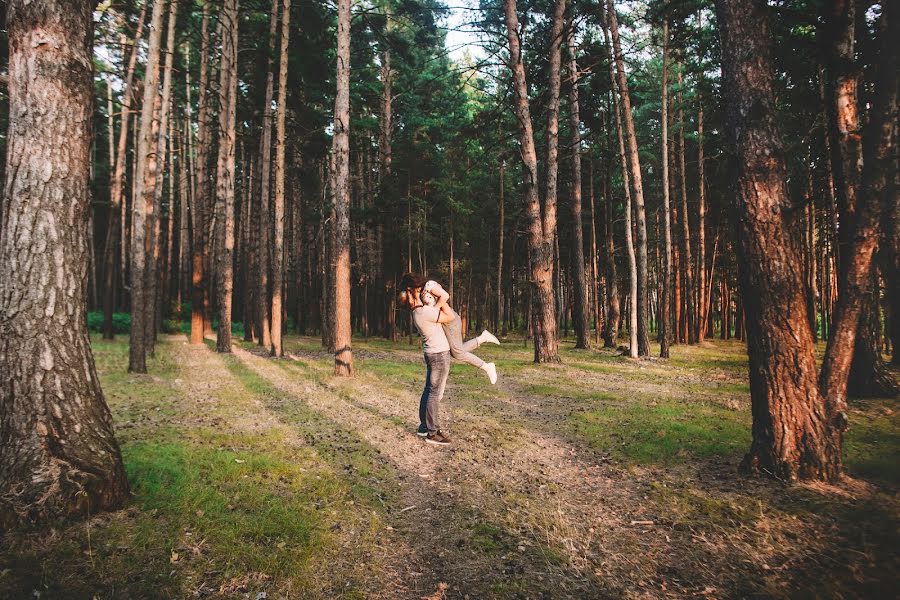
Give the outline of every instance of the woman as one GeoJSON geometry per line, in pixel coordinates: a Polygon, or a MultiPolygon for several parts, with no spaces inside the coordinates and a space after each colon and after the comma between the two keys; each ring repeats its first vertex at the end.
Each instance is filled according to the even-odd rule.
{"type": "Polygon", "coordinates": [[[438,282],[414,273],[407,273],[401,279],[399,287],[401,291],[401,302],[415,301],[425,306],[433,306],[451,320],[442,323],[450,348],[450,353],[453,358],[460,360],[484,371],[493,385],[498,380],[495,363],[487,363],[471,352],[482,344],[487,342],[499,345],[499,340],[486,329],[479,336],[464,342],[462,338],[462,322],[460,316],[449,306],[449,294],[438,282]]]}

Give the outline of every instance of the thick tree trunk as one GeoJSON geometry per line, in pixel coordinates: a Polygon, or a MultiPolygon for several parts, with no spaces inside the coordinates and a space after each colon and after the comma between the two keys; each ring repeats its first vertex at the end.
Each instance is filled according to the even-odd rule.
{"type": "Polygon", "coordinates": [[[205,282],[209,272],[208,265],[208,245],[206,237],[209,182],[207,168],[209,147],[208,130],[208,94],[209,18],[210,14],[209,3],[204,1],[202,10],[199,89],[198,106],[198,152],[196,168],[197,182],[193,196],[192,227],[192,289],[191,298],[192,306],[190,344],[202,344],[205,333],[209,326],[206,322],[207,311],[206,288],[205,282]]]}
{"type": "Polygon", "coordinates": [[[131,300],[132,314],[129,356],[129,372],[147,373],[146,363],[148,322],[152,323],[155,319],[151,291],[147,289],[148,272],[152,273],[148,257],[153,250],[155,195],[158,165],[156,148],[159,124],[155,117],[155,112],[158,106],[159,54],[162,22],[165,0],[155,0],[151,19],[148,49],[148,63],[145,70],[144,91],[135,175],[136,189],[132,206],[132,245],[131,300]]]}
{"type": "Polygon", "coordinates": [[[663,24],[663,56],[661,106],[661,153],[663,204],[664,251],[663,270],[663,284],[660,317],[660,358],[669,358],[670,351],[672,317],[671,312],[672,284],[672,254],[671,211],[669,194],[668,147],[668,21],[663,24]]]}
{"type": "Polygon", "coordinates": [[[219,147],[216,178],[216,203],[218,218],[219,246],[217,254],[218,264],[219,321],[217,336],[217,352],[231,353],[231,336],[232,314],[234,230],[235,224],[234,210],[235,200],[235,124],[237,97],[237,62],[239,19],[238,0],[226,0],[221,14],[222,24],[221,55],[219,89],[221,104],[219,115],[219,147]]]}
{"type": "Polygon", "coordinates": [[[589,329],[590,331],[588,301],[586,290],[583,243],[582,202],[581,147],[578,83],[579,78],[574,39],[574,23],[569,32],[568,50],[570,55],[569,62],[569,74],[571,78],[571,85],[569,97],[571,137],[572,145],[572,176],[571,189],[573,228],[572,250],[574,302],[573,319],[576,338],[576,348],[590,348],[589,329]]]}
{"type": "Polygon", "coordinates": [[[282,296],[284,284],[284,213],[285,191],[285,123],[286,111],[288,52],[290,25],[290,0],[283,0],[277,110],[276,123],[274,216],[275,222],[273,257],[273,277],[271,343],[272,356],[283,356],[282,331],[282,296]]]}
{"type": "Polygon", "coordinates": [[[516,99],[515,109],[520,135],[520,152],[523,163],[524,213],[528,223],[528,242],[532,295],[531,323],[533,330],[535,354],[535,362],[559,362],[555,298],[553,290],[553,237],[555,233],[555,217],[552,232],[545,229],[546,219],[542,219],[538,189],[538,175],[537,160],[524,66],[522,60],[518,17],[516,11],[516,0],[504,0],[504,9],[507,34],[510,50],[510,68],[513,73],[516,99]]]}
{"type": "Polygon", "coordinates": [[[74,0],[35,2],[15,0],[6,5],[9,42],[9,122],[5,184],[0,215],[0,459],[0,529],[70,517],[84,517],[121,506],[128,498],[128,483],[91,352],[86,323],[86,281],[88,262],[86,231],[90,201],[89,182],[93,84],[92,71],[92,2],[74,0]],[[35,149],[41,149],[40,160],[34,160],[35,149]]]}
{"type": "Polygon", "coordinates": [[[837,480],[842,475],[842,428],[836,425],[836,416],[816,385],[815,353],[808,319],[801,271],[795,267],[802,262],[798,221],[791,216],[792,205],[786,185],[787,173],[780,133],[777,125],[771,40],[766,4],[754,0],[716,0],[722,50],[723,86],[730,147],[737,174],[736,193],[741,294],[747,324],[750,384],[753,419],[753,443],[743,465],[746,469],[760,470],[786,480],[805,479],[837,480]]]}
{"type": "MultiPolygon", "coordinates": [[[[110,207],[108,228],[104,253],[104,308],[103,339],[114,339],[113,322],[113,314],[115,310],[115,298],[118,285],[117,269],[120,262],[116,254],[116,244],[119,243],[119,253],[124,263],[125,256],[123,212],[125,208],[124,200],[125,166],[127,158],[127,146],[133,89],[133,83],[136,61],[139,50],[139,43],[143,33],[147,2],[142,5],[126,72],[122,98],[122,108],[120,122],[120,129],[115,153],[111,153],[111,160],[115,159],[110,186],[110,207]]],[[[124,277],[124,267],[121,273],[124,277]]],[[[112,123],[112,113],[110,119],[112,123]]]]}
{"type": "Polygon", "coordinates": [[[617,19],[612,0],[607,0],[608,23],[611,34],[617,75],[618,90],[621,97],[621,109],[628,146],[628,158],[632,183],[634,192],[633,197],[635,210],[637,237],[637,276],[638,280],[637,311],[638,355],[649,356],[648,303],[648,265],[646,217],[639,154],[633,119],[629,89],[624,68],[624,59],[619,38],[617,19]]]}
{"type": "Polygon", "coordinates": [[[334,265],[334,301],[331,307],[334,327],[335,376],[351,376],[353,372],[353,362],[351,342],[350,236],[349,142],[350,120],[350,44],[351,0],[338,0],[337,69],[337,91],[335,100],[333,149],[334,169],[334,265]]]}

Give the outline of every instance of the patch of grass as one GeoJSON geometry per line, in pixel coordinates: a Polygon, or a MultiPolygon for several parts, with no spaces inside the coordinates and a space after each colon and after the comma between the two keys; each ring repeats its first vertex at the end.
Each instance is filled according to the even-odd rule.
{"type": "Polygon", "coordinates": [[[866,400],[859,403],[865,405],[865,411],[855,410],[850,415],[851,426],[845,437],[845,462],[850,474],[879,480],[896,484],[900,484],[900,424],[897,413],[895,401],[866,400]]]}
{"type": "Polygon", "coordinates": [[[599,409],[574,414],[572,418],[577,432],[590,445],[634,463],[664,465],[681,463],[693,458],[732,457],[750,445],[750,416],[703,402],[684,403],[662,402],[654,404],[609,405],[599,409]]]}

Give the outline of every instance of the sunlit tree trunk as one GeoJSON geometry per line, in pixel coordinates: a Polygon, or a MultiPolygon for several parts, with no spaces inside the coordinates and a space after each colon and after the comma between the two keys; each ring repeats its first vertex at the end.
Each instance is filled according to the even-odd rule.
{"type": "Polygon", "coordinates": [[[290,12],[291,0],[283,0],[281,34],[278,93],[276,123],[274,213],[275,223],[273,258],[273,277],[271,351],[274,356],[283,356],[282,331],[282,296],[284,284],[284,213],[285,191],[285,122],[286,112],[288,52],[290,27],[290,12]]]}
{"type": "Polygon", "coordinates": [[[499,168],[499,201],[498,252],[497,267],[496,290],[496,320],[495,331],[500,331],[502,327],[504,316],[503,295],[502,284],[504,252],[504,232],[505,192],[505,158],[501,157],[499,168]]]}
{"type": "Polygon", "coordinates": [[[202,10],[198,112],[198,128],[196,174],[196,183],[192,209],[192,291],[191,295],[192,307],[190,344],[202,344],[205,332],[211,325],[207,323],[208,305],[205,281],[209,274],[208,245],[206,237],[207,217],[209,203],[208,160],[209,145],[208,132],[208,92],[209,22],[210,10],[208,1],[204,1],[202,10]]]}
{"type": "Polygon", "coordinates": [[[216,208],[218,215],[217,225],[219,242],[217,255],[218,265],[219,322],[217,336],[217,352],[231,353],[231,333],[232,315],[234,231],[235,223],[234,211],[235,201],[235,122],[237,98],[237,63],[239,18],[238,0],[226,0],[221,14],[222,24],[221,54],[219,88],[221,103],[219,114],[219,146],[216,179],[216,208]]]}
{"type": "Polygon", "coordinates": [[[128,498],[128,483],[92,356],[86,323],[87,227],[90,204],[89,171],[93,99],[92,22],[93,2],[72,0],[35,2],[12,0],[6,6],[9,43],[9,123],[6,159],[6,176],[0,216],[0,456],[0,531],[19,524],[49,522],[59,518],[84,517],[121,506],[128,498]]]}
{"type": "Polygon", "coordinates": [[[510,52],[510,68],[513,73],[516,100],[515,111],[519,126],[520,140],[520,152],[523,164],[523,188],[525,217],[528,222],[528,241],[532,294],[531,325],[533,330],[535,353],[535,362],[558,362],[558,338],[553,280],[553,241],[555,234],[555,206],[553,210],[553,227],[551,231],[547,230],[548,219],[542,217],[539,197],[537,160],[524,66],[522,61],[518,19],[515,0],[504,0],[504,8],[507,36],[510,52]]]}
{"type": "Polygon", "coordinates": [[[353,361],[351,345],[350,234],[349,143],[350,119],[350,44],[351,0],[338,0],[337,69],[337,91],[335,100],[333,149],[334,171],[334,188],[333,192],[335,217],[333,233],[334,261],[333,279],[334,301],[331,308],[333,316],[335,364],[334,373],[339,376],[351,376],[353,372],[353,361]]]}
{"type": "Polygon", "coordinates": [[[806,479],[836,480],[841,476],[843,428],[838,423],[840,416],[832,403],[826,402],[817,385],[815,353],[808,318],[801,270],[796,267],[802,263],[799,223],[791,214],[792,204],[786,185],[787,175],[783,147],[776,119],[773,67],[767,5],[753,0],[716,0],[722,50],[723,87],[730,145],[737,175],[736,198],[741,295],[746,318],[753,425],[753,442],[743,464],[744,468],[763,471],[785,480],[806,479]]]}

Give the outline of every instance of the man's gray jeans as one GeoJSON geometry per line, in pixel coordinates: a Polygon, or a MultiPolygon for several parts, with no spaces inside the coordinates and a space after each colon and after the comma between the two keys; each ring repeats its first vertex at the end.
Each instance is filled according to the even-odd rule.
{"type": "Polygon", "coordinates": [[[438,431],[439,427],[439,413],[440,403],[443,396],[450,369],[450,353],[445,351],[437,353],[425,353],[424,358],[426,366],[426,382],[420,400],[420,425],[430,432],[438,431]]]}

